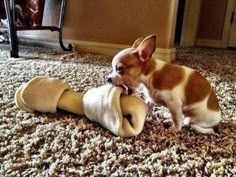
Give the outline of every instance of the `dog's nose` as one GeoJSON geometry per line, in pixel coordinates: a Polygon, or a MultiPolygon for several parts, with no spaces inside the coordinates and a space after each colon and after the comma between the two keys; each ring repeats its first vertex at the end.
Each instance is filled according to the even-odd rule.
{"type": "Polygon", "coordinates": [[[112,83],[112,78],[110,77],[108,77],[107,81],[108,83],[112,83]]]}

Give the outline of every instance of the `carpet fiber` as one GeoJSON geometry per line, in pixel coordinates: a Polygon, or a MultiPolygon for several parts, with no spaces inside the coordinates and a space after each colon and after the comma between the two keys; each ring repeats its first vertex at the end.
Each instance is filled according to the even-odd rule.
{"type": "MultiPolygon", "coordinates": [[[[197,48],[177,49],[177,64],[183,64],[199,71],[208,79],[215,90],[222,110],[222,121],[216,128],[216,135],[203,135],[189,128],[184,128],[173,137],[163,125],[163,120],[169,116],[167,108],[155,106],[151,114],[147,116],[143,131],[137,137],[127,138],[117,137],[97,124],[89,121],[86,117],[76,115],[58,110],[57,114],[33,113],[27,113],[17,108],[14,102],[14,93],[19,86],[36,76],[47,76],[62,79],[68,81],[73,90],[80,92],[105,84],[105,76],[111,72],[111,61],[112,57],[89,54],[66,53],[59,50],[40,48],[20,47],[20,58],[9,58],[9,48],[1,45],[0,53],[0,176],[133,176],[232,176],[236,176],[236,56],[236,50],[228,50],[197,48]]],[[[136,94],[142,97],[141,93],[136,94]]]]}

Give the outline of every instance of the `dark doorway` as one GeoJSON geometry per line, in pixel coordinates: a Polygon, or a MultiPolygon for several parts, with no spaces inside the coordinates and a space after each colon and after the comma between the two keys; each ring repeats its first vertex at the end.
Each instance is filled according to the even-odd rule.
{"type": "Polygon", "coordinates": [[[175,36],[175,41],[174,41],[176,46],[179,46],[180,44],[181,36],[183,21],[184,16],[185,0],[179,0],[178,8],[177,13],[176,27],[175,36]]]}

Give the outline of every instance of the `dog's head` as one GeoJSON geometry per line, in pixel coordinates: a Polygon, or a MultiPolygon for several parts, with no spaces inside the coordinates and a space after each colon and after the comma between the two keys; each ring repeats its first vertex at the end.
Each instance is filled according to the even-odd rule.
{"type": "Polygon", "coordinates": [[[131,91],[134,91],[141,83],[141,77],[145,72],[145,67],[147,63],[150,59],[152,55],[156,48],[156,35],[151,35],[143,39],[144,38],[139,38],[136,40],[131,48],[128,48],[121,51],[116,55],[114,57],[112,61],[112,65],[113,71],[108,77],[108,82],[114,85],[124,85],[128,87],[131,91]]]}

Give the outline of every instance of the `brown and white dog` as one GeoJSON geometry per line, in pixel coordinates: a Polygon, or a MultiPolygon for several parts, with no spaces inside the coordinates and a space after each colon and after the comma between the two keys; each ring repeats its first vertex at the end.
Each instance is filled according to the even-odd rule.
{"type": "Polygon", "coordinates": [[[183,66],[170,64],[154,58],[152,56],[156,48],[156,35],[150,35],[144,39],[140,38],[136,40],[131,48],[124,49],[114,56],[112,63],[113,72],[108,77],[108,81],[114,85],[124,85],[133,91],[141,85],[143,85],[144,90],[144,94],[147,100],[148,105],[159,104],[166,106],[171,112],[173,124],[170,130],[175,132],[180,131],[182,127],[182,123],[190,124],[192,128],[202,133],[214,133],[213,127],[219,123],[221,115],[217,98],[208,81],[196,71],[187,67],[183,66]]]}

